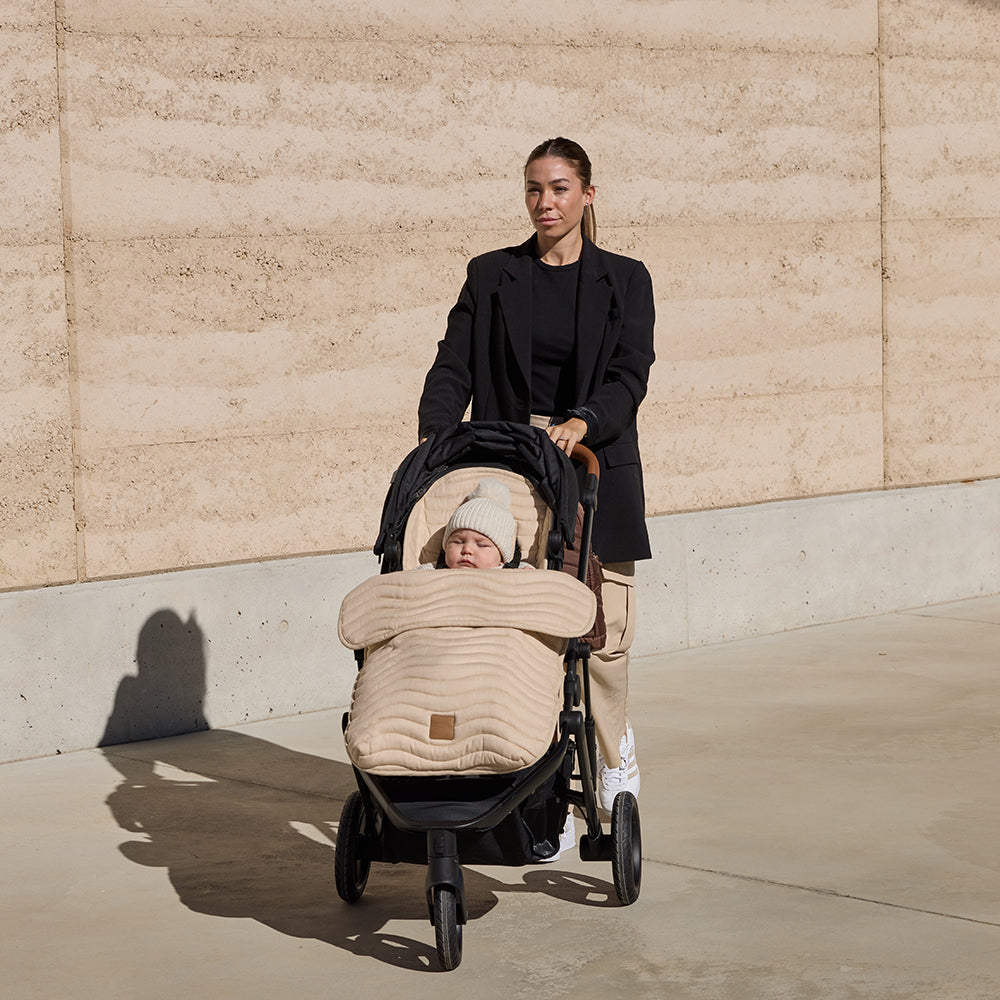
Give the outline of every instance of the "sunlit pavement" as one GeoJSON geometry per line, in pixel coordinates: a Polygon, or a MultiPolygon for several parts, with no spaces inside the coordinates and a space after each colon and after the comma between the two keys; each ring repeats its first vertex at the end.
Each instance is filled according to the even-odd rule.
{"type": "Polygon", "coordinates": [[[1000,980],[1000,596],[638,659],[631,669],[631,712],[642,773],[642,896],[631,908],[618,905],[609,864],[583,864],[575,852],[548,866],[465,869],[470,912],[460,968],[441,973],[423,897],[424,867],[376,865],[361,903],[344,905],[333,887],[333,848],[341,802],[354,786],[340,736],[341,709],[234,728],[0,766],[0,870],[3,876],[0,993],[5,1000],[330,997],[625,998],[808,1000],[816,998],[997,1000],[1000,980]]]}

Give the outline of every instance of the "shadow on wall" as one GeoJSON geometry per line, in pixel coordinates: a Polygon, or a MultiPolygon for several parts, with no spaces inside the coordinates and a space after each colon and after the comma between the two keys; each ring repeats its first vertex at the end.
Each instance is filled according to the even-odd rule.
{"type": "Polygon", "coordinates": [[[206,686],[206,661],[203,634],[192,613],[186,623],[173,611],[164,609],[156,612],[146,621],[139,633],[136,656],[138,674],[124,676],[118,686],[112,711],[98,746],[102,747],[209,729],[209,724],[204,714],[204,702],[206,686]]]}

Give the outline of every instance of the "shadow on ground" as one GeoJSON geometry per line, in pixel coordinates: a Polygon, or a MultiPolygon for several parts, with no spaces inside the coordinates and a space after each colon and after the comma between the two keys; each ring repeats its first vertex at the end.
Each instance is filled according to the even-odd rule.
{"type": "MultiPolygon", "coordinates": [[[[136,865],[165,868],[181,903],[195,912],[226,918],[253,919],[288,936],[315,939],[401,968],[436,971],[438,966],[424,894],[425,866],[375,864],[365,897],[351,907],[336,894],[333,867],[336,827],[343,801],[356,786],[353,771],[347,764],[287,748],[234,730],[209,730],[203,709],[206,673],[205,638],[192,613],[187,622],[166,608],[149,617],[137,639],[137,677],[127,673],[119,684],[102,743],[103,754],[122,779],[106,802],[119,826],[131,835],[119,848],[136,865]],[[427,922],[427,941],[418,941],[386,930],[395,921],[427,922]],[[186,735],[168,736],[183,725],[186,735]]],[[[614,905],[611,884],[542,866],[526,871],[522,882],[504,882],[472,869],[465,869],[468,915],[473,922],[496,907],[500,893],[537,892],[588,905],[614,905]]]]}
{"type": "MultiPolygon", "coordinates": [[[[226,918],[251,918],[285,935],[318,940],[405,969],[436,971],[438,967],[424,896],[424,866],[375,864],[366,894],[356,906],[343,903],[335,891],[333,865],[336,825],[343,799],[355,788],[353,772],[346,764],[299,752],[237,732],[219,731],[104,749],[106,758],[123,779],[106,801],[119,826],[133,835],[119,847],[126,858],[139,865],[165,868],[181,903],[195,912],[226,918]],[[427,922],[427,939],[417,940],[386,930],[395,921],[427,922]]],[[[588,906],[617,905],[611,883],[547,866],[527,869],[521,882],[506,883],[474,869],[465,869],[470,922],[474,922],[496,906],[502,893],[533,892],[588,906]]]]}

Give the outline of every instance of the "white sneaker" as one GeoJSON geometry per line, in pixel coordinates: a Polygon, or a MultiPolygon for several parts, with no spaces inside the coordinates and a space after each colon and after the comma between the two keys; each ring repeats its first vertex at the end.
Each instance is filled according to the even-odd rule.
{"type": "Polygon", "coordinates": [[[576,842],[574,818],[571,811],[567,816],[566,821],[560,835],[558,849],[552,856],[541,860],[545,863],[551,863],[559,860],[563,852],[571,850],[575,847],[576,842]]]}
{"type": "Polygon", "coordinates": [[[640,783],[640,775],[636,759],[634,738],[631,726],[627,722],[625,735],[621,739],[619,750],[621,761],[619,766],[612,768],[606,765],[598,750],[598,775],[597,790],[601,808],[610,813],[616,796],[621,791],[629,791],[638,798],[640,783]]]}

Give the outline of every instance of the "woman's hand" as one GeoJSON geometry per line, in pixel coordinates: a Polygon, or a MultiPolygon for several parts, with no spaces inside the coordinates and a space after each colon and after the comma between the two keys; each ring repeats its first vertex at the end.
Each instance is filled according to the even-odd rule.
{"type": "Polygon", "coordinates": [[[574,417],[563,423],[546,427],[546,432],[557,448],[564,451],[568,456],[572,454],[573,447],[587,436],[588,426],[586,422],[579,418],[574,417]]]}

